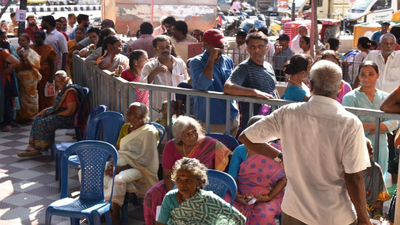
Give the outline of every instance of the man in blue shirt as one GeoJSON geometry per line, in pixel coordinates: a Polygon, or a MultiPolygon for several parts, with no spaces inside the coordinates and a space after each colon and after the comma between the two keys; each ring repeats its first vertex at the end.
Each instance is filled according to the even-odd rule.
{"type": "Polygon", "coordinates": [[[381,30],[379,31],[374,32],[371,38],[371,40],[373,40],[377,42],[378,44],[380,41],[380,37],[388,32],[389,26],[390,28],[390,23],[386,21],[381,24],[381,30]]]}
{"type": "MultiPolygon", "coordinates": [[[[206,51],[190,60],[190,73],[192,77],[193,90],[223,92],[225,82],[229,77],[234,67],[232,59],[222,53],[225,41],[224,36],[221,31],[214,29],[210,29],[205,32],[203,36],[203,46],[206,51]]],[[[210,132],[225,133],[226,127],[226,100],[216,99],[210,99],[210,116],[210,132]]],[[[202,97],[194,97],[195,105],[195,118],[202,121],[202,125],[204,126],[206,121],[206,98],[202,97]]],[[[236,136],[238,129],[239,118],[235,100],[231,101],[230,114],[230,135],[236,136]]]]}
{"type": "MultiPolygon", "coordinates": [[[[276,81],[274,71],[272,67],[268,62],[264,61],[265,55],[269,48],[268,39],[262,32],[255,32],[247,35],[246,39],[247,51],[250,55],[250,57],[238,65],[224,85],[224,93],[233,95],[246,96],[252,96],[267,99],[274,98],[276,92],[275,88],[276,81]]],[[[250,115],[249,109],[250,111],[249,103],[244,102],[240,102],[240,109],[242,116],[240,125],[240,129],[243,130],[246,128],[250,115]]],[[[255,115],[259,114],[261,106],[260,104],[254,104],[254,109],[252,114],[255,115]]]]}

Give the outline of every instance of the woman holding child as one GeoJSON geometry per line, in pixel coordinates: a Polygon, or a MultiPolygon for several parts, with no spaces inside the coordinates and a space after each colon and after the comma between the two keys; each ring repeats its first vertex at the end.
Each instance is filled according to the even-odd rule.
{"type": "Polygon", "coordinates": [[[156,211],[156,207],[160,205],[166,193],[171,190],[173,186],[173,182],[171,179],[172,170],[175,162],[185,157],[197,159],[208,168],[217,170],[224,171],[228,164],[231,152],[225,145],[213,138],[205,136],[201,126],[195,119],[185,116],[179,116],[173,125],[172,131],[174,138],[166,143],[163,153],[162,160],[164,179],[155,185],[146,193],[144,201],[144,211],[146,224],[155,224],[156,211]]]}

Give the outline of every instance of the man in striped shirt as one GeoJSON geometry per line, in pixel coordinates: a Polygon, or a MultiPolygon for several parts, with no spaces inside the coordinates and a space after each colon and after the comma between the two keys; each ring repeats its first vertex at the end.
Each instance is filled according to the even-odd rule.
{"type": "MultiPolygon", "coordinates": [[[[276,80],[272,66],[264,60],[265,55],[269,48],[268,43],[268,38],[261,32],[249,33],[246,38],[247,50],[251,57],[239,64],[232,73],[224,85],[224,93],[232,95],[247,96],[251,96],[269,99],[274,98],[275,94],[275,88],[276,80]]],[[[249,108],[249,103],[240,102],[240,107],[242,115],[242,119],[240,125],[240,129],[243,130],[246,126],[250,116],[249,108]]],[[[261,107],[261,104],[254,104],[254,110],[253,114],[257,115],[261,107]]]]}

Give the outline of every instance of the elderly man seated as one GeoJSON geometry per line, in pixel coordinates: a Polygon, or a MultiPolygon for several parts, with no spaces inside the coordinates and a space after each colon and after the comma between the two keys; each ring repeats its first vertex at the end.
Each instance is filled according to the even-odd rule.
{"type": "MultiPolygon", "coordinates": [[[[113,224],[120,224],[120,208],[123,204],[126,191],[133,192],[139,197],[143,197],[147,190],[153,186],[158,181],[157,174],[159,164],[157,147],[158,137],[158,130],[152,125],[144,123],[148,120],[149,109],[144,103],[135,102],[130,105],[127,111],[126,116],[127,123],[122,126],[117,143],[118,157],[112,202],[112,218],[113,224]]],[[[111,159],[105,171],[104,188],[105,199],[108,200],[111,194],[113,160],[111,159]]]]}

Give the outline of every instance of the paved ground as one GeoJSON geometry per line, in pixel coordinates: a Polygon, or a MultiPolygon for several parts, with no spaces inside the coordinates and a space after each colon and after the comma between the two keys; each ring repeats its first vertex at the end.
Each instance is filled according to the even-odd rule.
{"type": "MultiPolygon", "coordinates": [[[[29,224],[44,224],[44,218],[46,207],[52,202],[60,198],[60,190],[58,187],[58,182],[54,178],[54,160],[47,154],[42,157],[31,159],[21,159],[16,156],[17,152],[26,148],[28,141],[31,126],[25,126],[18,128],[14,128],[10,133],[0,132],[0,225],[29,224]]],[[[129,205],[129,215],[130,219],[129,224],[138,225],[143,225],[143,210],[141,206],[135,206],[129,205]]],[[[70,169],[69,174],[69,189],[73,197],[79,195],[79,184],[77,174],[77,170],[70,169]]],[[[64,142],[73,141],[72,137],[65,134],[65,130],[56,131],[56,142],[64,142]]],[[[68,219],[60,217],[52,217],[52,224],[65,225],[70,224],[68,219]]]]}

